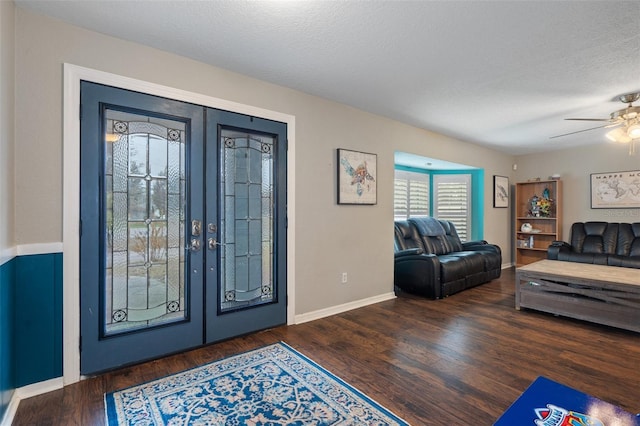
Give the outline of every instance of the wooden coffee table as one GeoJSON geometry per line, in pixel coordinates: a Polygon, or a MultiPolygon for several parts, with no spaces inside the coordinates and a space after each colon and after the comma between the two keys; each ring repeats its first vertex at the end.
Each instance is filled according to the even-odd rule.
{"type": "Polygon", "coordinates": [[[640,332],[640,269],[547,260],[541,260],[516,269],[515,309],[528,308],[634,331],[640,332]]]}

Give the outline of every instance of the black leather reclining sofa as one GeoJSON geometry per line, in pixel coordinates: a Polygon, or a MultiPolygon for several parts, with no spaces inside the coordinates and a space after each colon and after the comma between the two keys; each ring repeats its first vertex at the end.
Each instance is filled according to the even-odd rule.
{"type": "Polygon", "coordinates": [[[500,247],[483,241],[461,242],[453,223],[429,217],[424,217],[395,222],[395,256],[394,283],[396,287],[404,291],[425,296],[434,299],[442,298],[500,277],[502,260],[500,247]]]}
{"type": "Polygon", "coordinates": [[[591,222],[576,222],[571,226],[570,243],[562,241],[554,241],[547,251],[547,259],[565,261],[635,268],[640,268],[640,223],[614,223],[593,221],[591,222]]]}

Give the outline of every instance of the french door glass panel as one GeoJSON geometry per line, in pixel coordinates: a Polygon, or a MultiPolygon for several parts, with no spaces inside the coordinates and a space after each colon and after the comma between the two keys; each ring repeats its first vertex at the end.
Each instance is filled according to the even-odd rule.
{"type": "Polygon", "coordinates": [[[205,264],[206,268],[206,309],[217,312],[215,317],[205,316],[205,341],[215,341],[286,323],[286,152],[286,124],[215,109],[207,109],[206,177],[205,182],[207,196],[205,202],[207,233],[205,264]]]}
{"type": "Polygon", "coordinates": [[[106,123],[104,179],[105,192],[104,213],[106,218],[104,239],[106,259],[104,297],[106,306],[104,334],[109,335],[177,321],[185,319],[184,238],[185,202],[185,155],[186,125],[182,122],[129,113],[105,108],[106,123]]]}
{"type": "Polygon", "coordinates": [[[221,185],[224,189],[220,204],[221,233],[224,237],[224,245],[221,250],[221,276],[222,280],[219,310],[223,312],[273,301],[273,279],[272,275],[273,251],[273,155],[274,141],[273,137],[223,129],[221,133],[222,160],[221,175],[221,185]]]}

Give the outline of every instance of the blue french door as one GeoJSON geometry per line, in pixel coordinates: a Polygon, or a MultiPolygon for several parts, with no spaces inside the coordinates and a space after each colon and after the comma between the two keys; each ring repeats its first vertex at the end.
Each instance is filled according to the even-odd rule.
{"type": "Polygon", "coordinates": [[[285,323],[286,315],[286,125],[282,123],[214,109],[207,109],[206,114],[206,165],[218,165],[217,169],[207,167],[205,185],[206,248],[205,265],[207,283],[218,281],[217,287],[206,284],[206,306],[216,309],[216,315],[205,314],[205,339],[208,343],[285,323]]]}
{"type": "Polygon", "coordinates": [[[81,374],[90,374],[162,356],[239,335],[286,323],[286,124],[87,82],[81,82],[81,141],[80,218],[81,374]]]}

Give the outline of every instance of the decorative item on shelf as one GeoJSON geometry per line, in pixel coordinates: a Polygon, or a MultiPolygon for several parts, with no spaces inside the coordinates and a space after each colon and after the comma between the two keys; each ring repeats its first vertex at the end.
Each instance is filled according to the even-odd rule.
{"type": "Polygon", "coordinates": [[[531,207],[528,213],[528,216],[533,217],[551,217],[552,213],[553,201],[549,196],[549,191],[547,187],[543,191],[543,197],[539,197],[535,195],[528,201],[531,207]]]}
{"type": "Polygon", "coordinates": [[[528,233],[532,231],[532,225],[529,223],[523,223],[521,226],[521,232],[526,232],[528,233]]]}
{"type": "Polygon", "coordinates": [[[520,248],[534,248],[534,240],[533,236],[529,236],[528,238],[522,239],[518,239],[517,242],[517,247],[520,248]]]}
{"type": "Polygon", "coordinates": [[[534,195],[529,201],[530,207],[528,214],[528,215],[532,217],[539,217],[540,215],[539,208],[539,204],[538,203],[540,198],[535,194],[534,195]]]}
{"type": "Polygon", "coordinates": [[[549,198],[543,198],[539,201],[540,207],[540,216],[543,217],[551,217],[551,212],[553,200],[549,198]]]}

